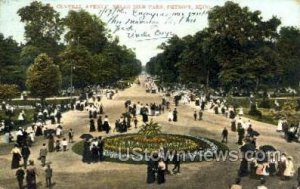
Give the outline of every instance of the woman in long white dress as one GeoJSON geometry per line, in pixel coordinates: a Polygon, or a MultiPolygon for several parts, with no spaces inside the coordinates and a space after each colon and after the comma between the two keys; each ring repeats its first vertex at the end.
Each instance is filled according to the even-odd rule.
{"type": "Polygon", "coordinates": [[[173,119],[173,112],[170,110],[169,109],[168,116],[168,121],[172,121],[173,119]]]}
{"type": "Polygon", "coordinates": [[[279,119],[278,122],[277,128],[277,132],[281,132],[282,130],[282,119],[279,119]]]}
{"type": "Polygon", "coordinates": [[[245,113],[243,113],[243,108],[241,106],[239,109],[238,115],[241,116],[245,113]]]}

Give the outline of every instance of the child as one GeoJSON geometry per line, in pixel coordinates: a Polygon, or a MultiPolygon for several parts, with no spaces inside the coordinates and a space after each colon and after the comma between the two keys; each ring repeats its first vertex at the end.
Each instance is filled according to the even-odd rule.
{"type": "Polygon", "coordinates": [[[69,142],[72,143],[73,141],[73,139],[74,133],[72,129],[70,129],[68,134],[69,138],[69,142]]]}
{"type": "Polygon", "coordinates": [[[197,119],[197,112],[195,110],[193,115],[194,117],[195,122],[197,119]]]}
{"type": "Polygon", "coordinates": [[[137,127],[137,125],[138,121],[136,117],[134,117],[134,123],[136,129],[137,127]]]}
{"type": "Polygon", "coordinates": [[[56,140],[56,144],[55,148],[58,153],[60,150],[60,141],[58,140],[56,140]]]}
{"type": "Polygon", "coordinates": [[[62,142],[63,150],[64,151],[66,151],[67,150],[68,142],[66,139],[67,138],[63,138],[62,142]]]}

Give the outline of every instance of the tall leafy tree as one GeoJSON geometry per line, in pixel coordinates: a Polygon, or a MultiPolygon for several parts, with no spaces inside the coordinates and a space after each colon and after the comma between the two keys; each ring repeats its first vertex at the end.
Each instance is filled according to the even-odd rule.
{"type": "Polygon", "coordinates": [[[65,35],[65,39],[68,44],[73,45],[77,45],[79,44],[85,46],[92,54],[101,52],[107,43],[107,39],[105,25],[96,15],[92,15],[89,13],[83,10],[78,11],[78,12],[71,10],[68,14],[64,19],[64,25],[65,25],[67,29],[67,33],[65,35]]]}
{"type": "Polygon", "coordinates": [[[60,57],[62,61],[61,64],[61,68],[65,79],[64,83],[67,87],[69,84],[69,82],[72,78],[74,87],[83,89],[87,86],[94,83],[95,73],[95,72],[100,71],[98,70],[93,69],[93,59],[91,54],[85,46],[81,45],[76,45],[78,46],[69,46],[61,53],[60,57]]]}
{"type": "Polygon", "coordinates": [[[48,97],[53,96],[58,94],[61,87],[61,73],[58,66],[54,64],[52,59],[46,54],[42,53],[35,59],[34,64],[33,64],[28,68],[27,73],[27,77],[26,84],[31,93],[32,96],[36,97],[41,98],[42,104],[46,97],[48,97]]]}
{"type": "Polygon", "coordinates": [[[180,61],[176,64],[179,70],[180,76],[186,83],[190,82],[194,83],[203,84],[207,86],[207,87],[211,84],[216,87],[217,83],[215,80],[219,69],[217,63],[211,58],[210,49],[207,48],[206,41],[210,34],[205,30],[202,31],[198,32],[193,36],[187,36],[183,38],[186,44],[184,49],[180,56],[180,61]]]}
{"type": "Polygon", "coordinates": [[[21,49],[17,42],[10,37],[6,38],[5,38],[3,34],[0,34],[0,83],[13,84],[17,84],[23,88],[24,88],[24,71],[20,68],[19,59],[20,51],[21,49]]]}
{"type": "Polygon", "coordinates": [[[179,78],[179,74],[178,70],[176,66],[180,59],[180,55],[183,51],[185,47],[185,42],[177,36],[174,36],[168,40],[167,43],[164,43],[158,47],[163,50],[163,53],[161,54],[162,58],[156,60],[159,60],[160,65],[160,69],[159,71],[162,78],[161,79],[165,82],[176,82],[179,78]]]}
{"type": "Polygon", "coordinates": [[[55,9],[49,5],[51,4],[43,4],[37,1],[33,1],[30,5],[23,7],[18,10],[18,15],[21,17],[21,21],[25,23],[25,38],[27,42],[26,45],[30,45],[38,48],[41,52],[45,52],[50,56],[54,58],[55,61],[57,61],[58,52],[62,49],[62,45],[59,44],[60,39],[62,34],[64,30],[62,21],[58,12],[54,10],[55,9]]]}
{"type": "Polygon", "coordinates": [[[26,67],[27,66],[31,65],[34,61],[35,58],[40,54],[41,54],[41,53],[40,49],[35,46],[29,45],[27,45],[23,47],[20,54],[20,60],[19,60],[21,65],[26,67]]]}
{"type": "Polygon", "coordinates": [[[103,53],[98,54],[93,57],[94,64],[94,68],[96,72],[95,75],[96,83],[103,84],[105,85],[113,83],[118,80],[118,63],[117,65],[115,61],[114,63],[113,55],[106,51],[101,52],[103,53]]]}
{"type": "MultiPolygon", "coordinates": [[[[252,12],[246,7],[241,8],[238,4],[231,2],[226,2],[223,7],[217,6],[215,7],[209,12],[208,17],[209,24],[208,31],[212,34],[210,38],[210,46],[214,55],[215,60],[219,63],[222,69],[219,76],[223,85],[228,87],[233,86],[241,88],[247,86],[247,83],[253,81],[245,80],[244,76],[245,72],[244,65],[248,60],[257,59],[257,51],[268,43],[272,43],[278,37],[277,29],[280,24],[280,20],[274,17],[269,20],[265,21],[262,20],[261,13],[257,11],[252,12]]],[[[251,67],[256,66],[259,68],[263,68],[260,63],[265,64],[261,61],[252,61],[251,67]]],[[[255,81],[259,78],[250,78],[255,81]]],[[[251,76],[255,77],[255,73],[251,76]]]]}
{"type": "Polygon", "coordinates": [[[281,78],[280,76],[281,85],[286,86],[299,87],[300,77],[300,31],[298,28],[292,27],[282,27],[280,31],[280,36],[276,45],[277,48],[282,62],[281,67],[283,72],[281,78]]]}

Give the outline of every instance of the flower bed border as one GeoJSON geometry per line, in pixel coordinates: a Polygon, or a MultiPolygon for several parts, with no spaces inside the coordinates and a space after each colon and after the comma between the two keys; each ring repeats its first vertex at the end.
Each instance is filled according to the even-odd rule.
{"type": "MultiPolygon", "coordinates": [[[[203,142],[209,145],[210,147],[205,149],[199,150],[184,154],[185,156],[181,158],[184,159],[184,162],[199,162],[204,159],[200,158],[206,155],[206,157],[210,155],[213,159],[215,155],[221,151],[227,151],[228,147],[223,144],[212,139],[204,138],[206,137],[188,135],[168,134],[163,133],[162,135],[170,135],[180,137],[186,137],[198,140],[199,141],[203,142]],[[193,157],[193,156],[197,157],[191,160],[190,157],[194,158],[193,157]]],[[[146,161],[147,157],[143,156],[143,160],[141,161],[136,161],[137,156],[133,154],[129,154],[129,156],[126,154],[119,154],[119,152],[110,151],[104,149],[104,153],[103,154],[105,158],[105,161],[123,163],[135,164],[146,163],[146,161]],[[125,161],[121,161],[121,159],[128,159],[125,161]]],[[[129,133],[131,134],[125,133],[127,134],[119,134],[107,137],[107,138],[103,139],[106,140],[110,138],[114,138],[119,137],[131,135],[137,135],[137,133],[129,133]]],[[[75,153],[80,155],[79,151],[72,148],[72,149],[75,153]]]]}

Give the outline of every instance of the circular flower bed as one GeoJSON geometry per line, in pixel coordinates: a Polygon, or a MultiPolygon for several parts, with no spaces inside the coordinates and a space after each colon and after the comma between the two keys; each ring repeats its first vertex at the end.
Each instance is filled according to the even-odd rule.
{"type": "Polygon", "coordinates": [[[164,147],[171,151],[175,150],[180,151],[193,151],[210,148],[209,144],[197,138],[182,135],[178,135],[160,134],[154,137],[147,138],[142,135],[138,134],[128,134],[124,135],[118,135],[106,138],[105,141],[105,150],[113,152],[118,152],[121,150],[122,153],[128,153],[126,152],[132,153],[135,148],[139,148],[143,151],[147,150],[149,152],[156,152],[162,147],[164,147]]]}
{"type": "MultiPolygon", "coordinates": [[[[178,135],[168,134],[159,134],[152,137],[146,137],[141,134],[124,134],[120,135],[117,135],[105,138],[104,141],[105,146],[104,149],[104,155],[108,161],[127,162],[127,163],[138,162],[145,162],[147,158],[155,153],[159,153],[159,150],[163,148],[168,150],[171,155],[175,151],[180,152],[184,161],[184,162],[199,161],[203,155],[210,153],[213,157],[219,150],[227,150],[228,148],[222,144],[213,140],[201,137],[195,136],[178,135]]],[[[79,142],[72,147],[73,151],[78,154],[82,156],[83,148],[83,142],[79,142]]]]}

